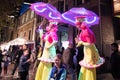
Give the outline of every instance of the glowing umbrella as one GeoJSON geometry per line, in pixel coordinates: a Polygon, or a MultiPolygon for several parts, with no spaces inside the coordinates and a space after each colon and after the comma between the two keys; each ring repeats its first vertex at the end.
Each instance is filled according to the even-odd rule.
{"type": "Polygon", "coordinates": [[[33,10],[39,15],[49,20],[56,20],[60,21],[61,17],[61,15],[59,11],[57,11],[57,9],[55,7],[48,3],[40,2],[35,3],[31,4],[30,8],[33,10]]]}
{"type": "Polygon", "coordinates": [[[76,26],[75,23],[75,17],[82,16],[86,16],[85,22],[89,25],[91,26],[92,25],[98,24],[99,22],[99,17],[93,12],[84,8],[73,8],[68,11],[62,14],[62,22],[67,23],[71,25],[76,26]]]}

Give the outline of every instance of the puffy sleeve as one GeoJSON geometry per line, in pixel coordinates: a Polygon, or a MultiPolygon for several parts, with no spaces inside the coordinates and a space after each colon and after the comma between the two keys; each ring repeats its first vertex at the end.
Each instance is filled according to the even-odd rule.
{"type": "Polygon", "coordinates": [[[50,34],[53,40],[54,41],[58,41],[58,37],[56,33],[55,32],[51,32],[51,34],[50,34]]]}
{"type": "Polygon", "coordinates": [[[58,38],[56,33],[55,32],[51,32],[48,39],[48,42],[52,44],[48,46],[46,47],[49,48],[54,45],[58,42],[58,38]]]}

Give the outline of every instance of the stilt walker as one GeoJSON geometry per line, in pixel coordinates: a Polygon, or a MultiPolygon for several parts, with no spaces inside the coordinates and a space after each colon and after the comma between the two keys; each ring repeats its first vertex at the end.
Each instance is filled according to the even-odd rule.
{"type": "Polygon", "coordinates": [[[41,62],[39,64],[36,75],[35,80],[48,80],[48,77],[50,73],[50,71],[52,67],[52,62],[55,60],[53,60],[56,55],[55,43],[56,44],[58,40],[58,38],[56,33],[57,31],[57,22],[53,20],[50,20],[49,26],[46,27],[47,32],[42,36],[44,37],[42,37],[45,43],[45,44],[42,57],[38,58],[41,62]]]}
{"type": "Polygon", "coordinates": [[[77,47],[81,45],[84,45],[84,56],[83,60],[78,63],[81,65],[81,69],[80,71],[78,80],[96,80],[96,68],[100,66],[104,63],[104,59],[100,57],[97,49],[95,45],[96,40],[94,34],[90,28],[88,26],[85,21],[86,16],[79,16],[81,17],[76,17],[76,26],[80,31],[81,29],[81,33],[79,35],[79,39],[77,38],[75,39],[77,44],[77,47]]]}

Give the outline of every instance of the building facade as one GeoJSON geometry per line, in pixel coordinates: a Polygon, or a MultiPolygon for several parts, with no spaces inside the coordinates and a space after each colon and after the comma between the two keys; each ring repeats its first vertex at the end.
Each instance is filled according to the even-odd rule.
{"type": "MultiPolygon", "coordinates": [[[[114,17],[115,15],[114,16],[113,2],[115,1],[111,0],[54,0],[35,0],[37,1],[48,2],[53,5],[62,13],[72,8],[73,7],[85,7],[85,8],[90,10],[94,12],[100,17],[100,21],[98,25],[93,25],[95,26],[90,27],[93,31],[96,37],[96,45],[100,54],[101,55],[106,57],[110,57],[111,50],[110,45],[111,43],[115,42],[119,42],[119,38],[120,39],[118,35],[120,31],[118,30],[119,28],[120,22],[119,18],[114,17]],[[117,24],[119,25],[116,25],[117,24]]],[[[18,37],[22,37],[26,39],[27,40],[38,42],[39,42],[39,33],[36,33],[36,28],[39,27],[40,24],[42,24],[44,30],[47,24],[48,26],[48,21],[42,17],[36,14],[32,10],[28,9],[28,10],[21,15],[20,15],[18,19],[18,23],[17,27],[13,32],[12,34],[12,30],[9,34],[13,35],[13,39],[18,37]]],[[[70,25],[62,23],[61,23],[57,26],[59,26],[58,33],[59,40],[58,45],[60,46],[64,46],[61,44],[67,43],[66,41],[70,40],[71,41],[75,44],[74,39],[76,37],[77,33],[77,29],[74,27],[70,25]]],[[[115,14],[119,13],[119,11],[116,13],[115,14]]]]}

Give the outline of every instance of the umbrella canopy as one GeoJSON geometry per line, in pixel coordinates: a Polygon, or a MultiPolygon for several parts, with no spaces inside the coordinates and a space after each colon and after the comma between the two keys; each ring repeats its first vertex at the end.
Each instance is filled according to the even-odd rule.
{"type": "Polygon", "coordinates": [[[92,25],[98,24],[99,22],[99,17],[93,12],[84,8],[71,8],[70,10],[62,14],[62,22],[67,23],[71,25],[76,26],[75,24],[75,20],[77,20],[74,18],[81,16],[86,16],[85,21],[87,24],[91,26],[92,25]]]}
{"type": "Polygon", "coordinates": [[[30,8],[33,10],[39,15],[49,20],[56,20],[60,21],[61,17],[61,13],[58,11],[57,10],[55,7],[48,3],[40,2],[35,3],[31,4],[30,8]]]}

